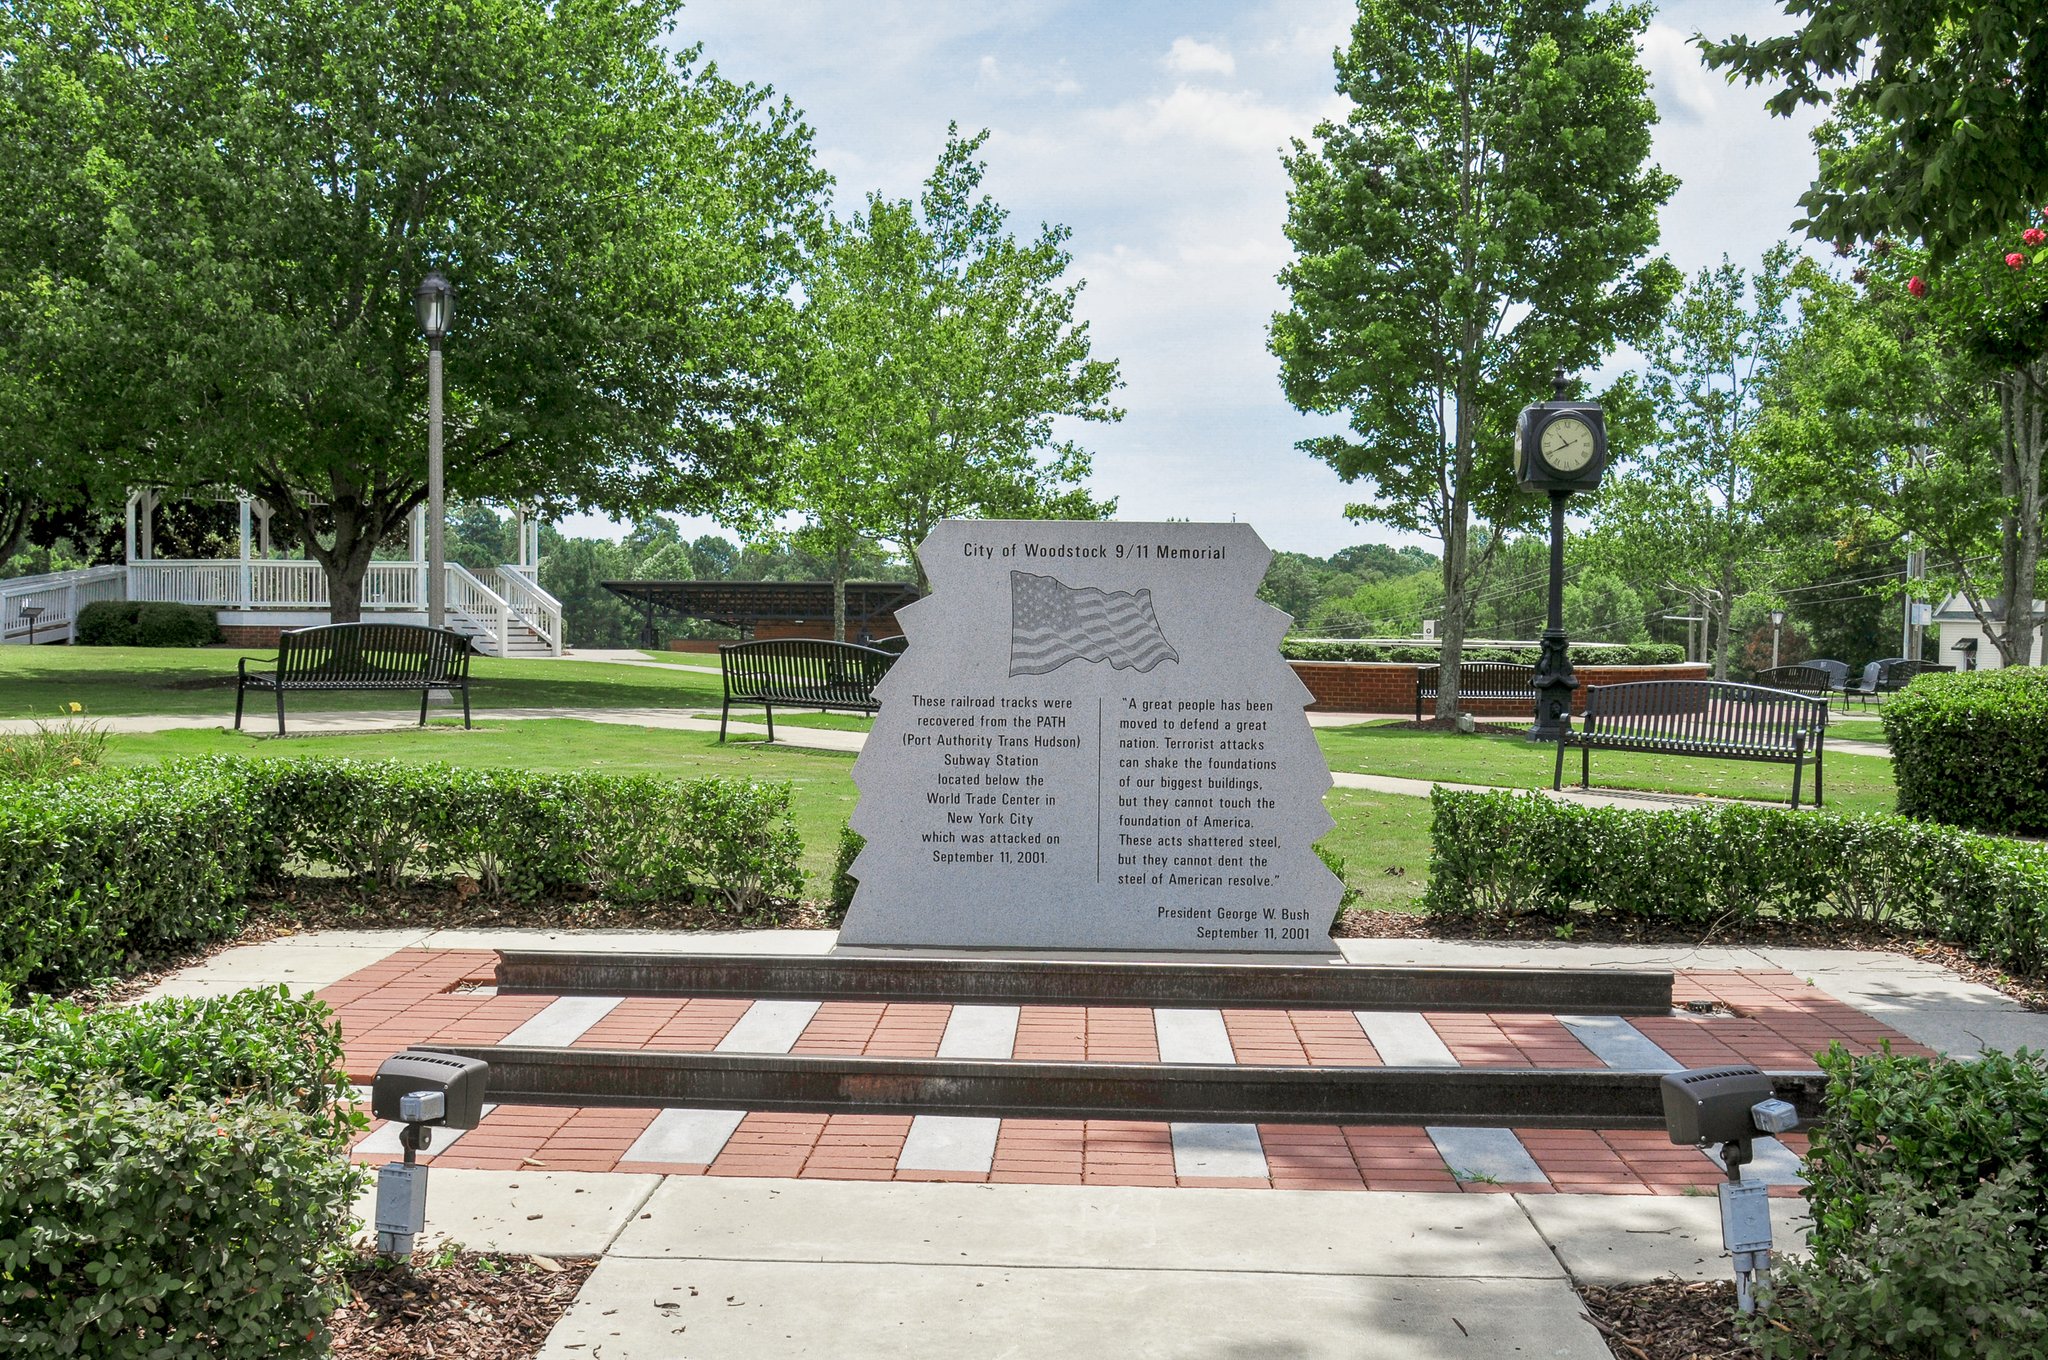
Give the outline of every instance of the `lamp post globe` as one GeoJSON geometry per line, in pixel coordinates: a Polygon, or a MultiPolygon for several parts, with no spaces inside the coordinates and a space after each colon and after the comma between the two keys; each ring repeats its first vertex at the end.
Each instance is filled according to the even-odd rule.
{"type": "Polygon", "coordinates": [[[431,341],[437,341],[445,335],[453,313],[454,293],[452,283],[437,269],[429,271],[416,290],[414,296],[415,311],[423,334],[431,341]]]}
{"type": "Polygon", "coordinates": [[[413,294],[416,316],[429,345],[428,368],[428,421],[427,478],[428,485],[426,614],[428,627],[445,628],[446,573],[444,524],[445,520],[442,420],[443,398],[442,342],[454,311],[454,290],[450,282],[438,269],[430,270],[413,294]]]}

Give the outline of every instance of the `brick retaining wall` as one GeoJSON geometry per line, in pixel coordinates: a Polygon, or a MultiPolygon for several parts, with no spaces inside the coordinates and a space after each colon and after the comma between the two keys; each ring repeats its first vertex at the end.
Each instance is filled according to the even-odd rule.
{"type": "MultiPolygon", "coordinates": [[[[1414,713],[1416,665],[1401,663],[1291,661],[1290,665],[1315,697],[1310,712],[1414,713]]],[[[1582,687],[1574,693],[1574,712],[1583,711],[1586,684],[1611,684],[1660,679],[1697,680],[1709,677],[1709,668],[1704,663],[1649,666],[1576,666],[1582,687]]],[[[1532,715],[1532,701],[1525,699],[1508,700],[1466,700],[1461,706],[1468,712],[1481,717],[1515,717],[1532,715]]]]}
{"type": "Polygon", "coordinates": [[[221,629],[222,641],[227,645],[252,648],[276,648],[282,628],[274,626],[223,625],[221,629]]]}

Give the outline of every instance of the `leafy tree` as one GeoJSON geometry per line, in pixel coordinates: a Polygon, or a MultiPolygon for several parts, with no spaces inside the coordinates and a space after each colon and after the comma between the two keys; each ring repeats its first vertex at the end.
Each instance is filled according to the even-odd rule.
{"type": "Polygon", "coordinates": [[[1840,277],[1809,259],[1794,269],[1801,318],[1767,395],[1758,437],[1769,456],[1762,468],[1766,494],[1783,505],[1791,528],[1786,601],[1828,655],[1876,630],[1871,605],[1902,589],[1901,563],[1910,546],[1928,552],[1928,584],[1939,594],[1961,593],[1982,609],[2000,589],[1997,569],[2000,461],[1997,408],[1982,371],[1893,272],[1860,264],[1852,277],[1840,277]],[[1820,611],[1807,602],[1824,598],[1830,607],[1820,611]]]}
{"type": "Polygon", "coordinates": [[[958,516],[1098,518],[1114,510],[1084,489],[1091,458],[1077,443],[1054,438],[1057,419],[1114,422],[1124,414],[1109,401],[1120,382],[1115,361],[1093,358],[1087,324],[1073,317],[1082,283],[1062,283],[1071,261],[1065,227],[1046,226],[1030,241],[1011,235],[1005,210],[981,190],[986,131],[964,139],[954,126],[917,202],[871,195],[861,211],[839,226],[809,285],[807,332],[815,338],[806,367],[800,431],[783,453],[786,502],[806,520],[802,544],[830,562],[834,581],[842,585],[860,544],[879,539],[910,556],[941,519],[958,516]]]}
{"type": "Polygon", "coordinates": [[[91,348],[75,344],[55,360],[76,408],[121,413],[101,446],[142,451],[126,472],[176,484],[234,486],[263,497],[326,569],[335,619],[355,618],[371,554],[424,497],[424,358],[409,295],[431,264],[449,273],[459,292],[449,354],[448,488],[453,496],[539,502],[547,509],[707,508],[758,483],[766,432],[781,416],[795,278],[816,225],[822,180],[795,112],[762,89],[727,82],[692,49],[671,58],[663,9],[622,0],[473,0],[434,6],[383,0],[284,0],[261,6],[154,0],[110,7],[59,0],[27,0],[6,10],[4,52],[15,132],[64,124],[85,129],[73,142],[14,134],[0,148],[0,179],[46,188],[29,230],[42,242],[81,232],[73,300],[91,348]]]}
{"type": "Polygon", "coordinates": [[[1567,631],[1575,640],[1631,643],[1649,640],[1645,617],[1647,606],[1644,597],[1618,576],[1602,571],[1588,571],[1564,588],[1564,612],[1567,631]]]}
{"type": "Polygon", "coordinates": [[[1796,225],[1825,240],[1874,242],[1887,236],[1926,241],[1944,261],[2048,199],[2048,140],[2041,136],[2042,112],[2048,101],[2048,14],[2023,0],[1786,0],[1787,12],[1805,15],[1804,27],[1790,35],[1754,40],[1740,35],[1716,42],[1695,35],[1709,64],[1751,83],[1777,84],[1767,107],[1783,116],[1806,104],[1829,107],[1836,127],[1861,127],[1877,135],[1823,136],[1818,177],[1800,201],[1808,216],[1796,225]]]}
{"type": "MultiPolygon", "coordinates": [[[[1353,106],[1343,122],[1319,125],[1314,148],[1297,140],[1285,163],[1292,180],[1287,232],[1297,254],[1281,273],[1291,307],[1274,319],[1271,338],[1288,400],[1304,411],[1346,414],[1349,431],[1302,442],[1346,479],[1370,482],[1375,498],[1346,512],[1442,540],[1444,662],[1455,677],[1481,568],[1469,551],[1474,517],[1502,532],[1535,521],[1540,503],[1514,490],[1509,449],[1517,409],[1547,395],[1550,370],[1588,367],[1618,342],[1650,334],[1677,282],[1668,261],[1642,259],[1658,238],[1657,212],[1677,183],[1648,162],[1656,114],[1635,46],[1651,14],[1648,5],[1591,6],[1571,0],[1362,0],[1348,47],[1337,53],[1337,88],[1353,106]]],[[[1457,712],[1456,686],[1443,687],[1438,716],[1457,712]]]]}
{"type": "Polygon", "coordinates": [[[1657,421],[1655,441],[1611,474],[1598,506],[1599,561],[1628,578],[1672,584],[1705,603],[1716,679],[1727,679],[1733,641],[1731,620],[1744,592],[1760,583],[1773,568],[1770,512],[1776,502],[1761,491],[1758,470],[1766,455],[1755,439],[1765,392],[1794,326],[1789,310],[1794,251],[1782,242],[1768,250],[1754,276],[1724,257],[1718,268],[1701,270],[1673,302],[1666,324],[1645,349],[1650,364],[1643,387],[1657,421]]]}

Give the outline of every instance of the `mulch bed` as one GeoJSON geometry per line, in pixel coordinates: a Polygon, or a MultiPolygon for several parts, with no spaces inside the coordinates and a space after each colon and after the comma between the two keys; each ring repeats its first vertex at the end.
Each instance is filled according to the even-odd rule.
{"type": "Polygon", "coordinates": [[[1993,988],[2032,1011],[2048,1011],[2048,977],[2015,975],[1973,958],[1956,946],[1907,935],[1813,924],[1781,924],[1704,931],[1636,921],[1617,921],[1582,915],[1572,916],[1568,936],[1559,936],[1558,923],[1529,917],[1496,923],[1434,921],[1423,913],[1351,909],[1344,912],[1331,933],[1339,938],[1455,938],[1550,941],[1566,938],[1575,943],[1741,947],[1745,945],[1796,945],[1804,947],[1882,950],[1932,962],[1968,980],[1993,988]]]}
{"type": "Polygon", "coordinates": [[[526,1360],[536,1354],[597,1263],[595,1258],[557,1258],[504,1254],[452,1252],[418,1255],[412,1263],[393,1264],[371,1256],[360,1256],[344,1273],[350,1296],[330,1319],[336,1360],[431,1360],[526,1360]]]}
{"type": "Polygon", "coordinates": [[[1735,1336],[1735,1287],[1730,1281],[1690,1282],[1668,1279],[1646,1284],[1607,1288],[1586,1285],[1580,1289],[1588,1318],[1602,1334],[1616,1360],[1756,1360],[1757,1352],[1735,1336]]]}
{"type": "Polygon", "coordinates": [[[829,928],[834,923],[819,904],[780,902],[740,916],[722,904],[669,902],[620,906],[580,897],[558,896],[529,900],[489,897],[475,891],[474,882],[459,878],[450,885],[420,886],[365,894],[355,888],[325,879],[300,879],[272,896],[251,900],[251,922],[278,930],[394,928],[479,928],[703,930],[829,928]]]}

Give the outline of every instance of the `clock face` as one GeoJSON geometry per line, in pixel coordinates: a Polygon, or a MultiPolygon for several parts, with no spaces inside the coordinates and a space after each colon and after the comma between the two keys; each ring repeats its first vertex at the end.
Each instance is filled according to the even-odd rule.
{"type": "Polygon", "coordinates": [[[1560,473],[1575,473],[1586,467],[1595,455],[1594,433],[1586,422],[1574,416],[1563,416],[1550,421],[1540,433],[1540,453],[1545,463],[1560,473]]]}

